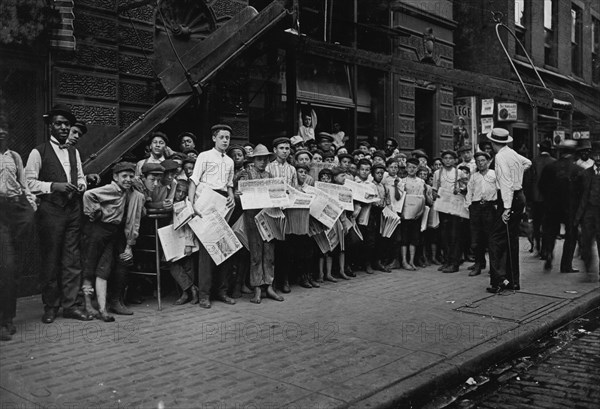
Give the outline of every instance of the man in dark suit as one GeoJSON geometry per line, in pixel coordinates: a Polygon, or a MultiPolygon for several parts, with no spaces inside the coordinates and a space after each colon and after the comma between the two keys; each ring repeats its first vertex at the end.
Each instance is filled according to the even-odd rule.
{"type": "Polygon", "coordinates": [[[575,155],[576,141],[566,140],[559,145],[560,158],[546,166],[541,173],[538,185],[539,191],[543,199],[545,216],[543,223],[544,246],[546,253],[544,270],[551,270],[555,243],[560,230],[561,223],[565,224],[565,238],[561,260],[560,269],[562,273],[579,272],[571,266],[577,239],[577,230],[575,224],[575,215],[580,195],[578,184],[581,168],[575,164],[575,155]]]}
{"type": "Polygon", "coordinates": [[[592,247],[594,238],[600,255],[600,141],[595,141],[592,145],[592,157],[594,161],[594,165],[588,168],[581,173],[581,183],[583,191],[575,219],[577,223],[581,225],[582,234],[581,237],[581,252],[585,265],[585,270],[588,275],[588,279],[592,279],[592,247]]]}
{"type": "Polygon", "coordinates": [[[536,251],[542,259],[546,260],[546,253],[541,235],[541,229],[544,218],[545,208],[543,198],[539,190],[538,184],[543,170],[546,166],[555,161],[556,159],[550,155],[552,147],[550,140],[543,140],[539,145],[539,155],[533,161],[532,167],[526,171],[525,178],[529,183],[530,189],[525,189],[527,200],[531,207],[533,223],[533,237],[536,251]]]}
{"type": "Polygon", "coordinates": [[[43,268],[41,275],[44,310],[42,322],[48,324],[55,320],[59,308],[63,307],[63,317],[86,321],[93,318],[76,306],[76,300],[81,284],[80,239],[80,221],[81,215],[80,196],[86,189],[86,181],[82,168],[79,152],[67,142],[71,127],[77,120],[67,105],[57,104],[44,117],[50,131],[50,139],[32,150],[27,161],[26,174],[29,189],[41,199],[37,214],[37,220],[42,248],[43,268]]]}

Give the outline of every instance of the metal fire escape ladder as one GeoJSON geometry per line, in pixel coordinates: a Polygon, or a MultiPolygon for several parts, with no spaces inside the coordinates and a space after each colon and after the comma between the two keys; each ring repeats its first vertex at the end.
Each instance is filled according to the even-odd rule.
{"type": "Polygon", "coordinates": [[[531,67],[535,73],[542,87],[550,92],[553,95],[552,106],[553,111],[573,111],[574,99],[572,94],[563,91],[553,90],[547,87],[540,75],[535,65],[531,59],[527,51],[514,32],[502,22],[503,17],[503,13],[497,11],[492,13],[494,22],[496,23],[495,28],[497,38],[509,62],[529,100],[531,107],[536,107],[536,104],[513,61],[507,49],[500,36],[500,28],[504,29],[512,36],[527,58],[531,67]]]}

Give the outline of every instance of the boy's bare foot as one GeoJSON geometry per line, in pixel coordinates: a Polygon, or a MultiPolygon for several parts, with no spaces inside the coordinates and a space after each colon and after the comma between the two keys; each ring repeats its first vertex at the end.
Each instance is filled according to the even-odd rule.
{"type": "Polygon", "coordinates": [[[254,297],[249,301],[256,304],[260,304],[261,302],[261,289],[260,287],[256,287],[254,291],[254,297]]]}
{"type": "Polygon", "coordinates": [[[330,275],[326,275],[325,278],[326,281],[330,281],[331,282],[336,283],[339,281],[330,275]]]}
{"type": "Polygon", "coordinates": [[[272,286],[268,286],[267,289],[267,296],[277,301],[284,301],[284,298],[276,293],[272,286]]]}

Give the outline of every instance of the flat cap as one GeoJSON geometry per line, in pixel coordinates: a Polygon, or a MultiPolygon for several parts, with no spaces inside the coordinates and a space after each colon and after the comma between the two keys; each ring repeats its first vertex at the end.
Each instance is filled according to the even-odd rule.
{"type": "Polygon", "coordinates": [[[427,158],[428,160],[428,156],[423,150],[419,149],[418,149],[411,152],[412,155],[418,158],[423,157],[427,158]]]}
{"type": "Polygon", "coordinates": [[[285,143],[290,144],[291,146],[291,142],[290,138],[286,137],[279,137],[275,139],[274,139],[272,143],[272,147],[275,148],[279,145],[285,143]]]}
{"type": "Polygon", "coordinates": [[[232,132],[232,128],[228,125],[224,124],[216,124],[211,127],[211,133],[213,133],[220,130],[225,130],[230,132],[230,133],[232,132]]]}
{"type": "Polygon", "coordinates": [[[192,132],[186,131],[181,133],[180,133],[177,138],[177,139],[180,143],[181,141],[184,137],[188,137],[192,139],[194,142],[194,144],[197,140],[197,137],[192,132]]]}
{"type": "Polygon", "coordinates": [[[86,134],[88,130],[86,125],[85,122],[84,122],[80,120],[77,120],[71,125],[79,128],[82,134],[86,134]]]}
{"type": "Polygon", "coordinates": [[[462,145],[457,151],[457,153],[461,154],[460,153],[468,151],[473,151],[472,146],[468,145],[462,145]]]}
{"type": "Polygon", "coordinates": [[[474,154],[474,158],[476,158],[482,156],[486,158],[486,160],[490,160],[491,158],[491,157],[487,152],[479,151],[474,154]]]}
{"type": "Polygon", "coordinates": [[[325,140],[326,141],[333,142],[334,139],[332,135],[326,132],[319,132],[319,133],[316,139],[317,139],[318,142],[325,140]]]}
{"type": "Polygon", "coordinates": [[[169,159],[167,159],[163,161],[162,160],[161,165],[165,172],[175,170],[179,167],[179,165],[175,160],[169,159]]]}
{"type": "Polygon", "coordinates": [[[458,158],[458,156],[456,152],[452,150],[445,150],[441,152],[441,156],[442,158],[447,155],[451,155],[452,156],[456,159],[458,158]]]}
{"type": "Polygon", "coordinates": [[[136,166],[134,163],[128,162],[122,161],[124,162],[119,162],[114,165],[112,170],[113,174],[117,174],[124,171],[128,171],[136,173],[135,172],[136,166]]]}
{"type": "Polygon", "coordinates": [[[146,162],[142,167],[141,172],[142,170],[142,174],[147,174],[156,173],[160,174],[164,173],[164,169],[161,164],[155,163],[146,162]]]}
{"type": "Polygon", "coordinates": [[[419,166],[419,160],[416,158],[410,158],[408,159],[407,159],[406,163],[408,164],[412,164],[416,166],[419,166]]]}

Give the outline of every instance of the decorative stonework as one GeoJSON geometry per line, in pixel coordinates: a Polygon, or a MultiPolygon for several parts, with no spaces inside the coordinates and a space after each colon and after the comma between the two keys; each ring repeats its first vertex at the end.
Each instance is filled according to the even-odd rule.
{"type": "Polygon", "coordinates": [[[114,11],[116,8],[116,0],[77,0],[77,4],[78,6],[83,5],[99,9],[114,11]]]}
{"type": "Polygon", "coordinates": [[[117,80],[113,78],[108,78],[95,75],[88,75],[70,72],[57,71],[57,94],[64,96],[78,96],[91,97],[115,100],[117,99],[117,80]]]}
{"type": "Polygon", "coordinates": [[[414,149],[415,145],[415,140],[414,136],[406,135],[399,134],[396,138],[396,141],[397,139],[399,145],[399,149],[414,149]]]}
{"type": "Polygon", "coordinates": [[[415,126],[414,122],[414,118],[411,118],[399,117],[398,122],[398,131],[404,133],[409,133],[414,134],[415,126]]]}
{"type": "Polygon", "coordinates": [[[452,122],[454,118],[454,112],[453,108],[444,107],[440,107],[439,110],[440,116],[440,120],[450,122],[452,122]]]}
{"type": "MultiPolygon", "coordinates": [[[[154,24],[154,5],[152,4],[147,5],[128,10],[121,15],[125,18],[130,18],[134,20],[141,21],[149,23],[154,24]]],[[[118,3],[125,3],[127,2],[122,0],[118,3]]]]}
{"type": "Polygon", "coordinates": [[[78,37],[83,36],[89,37],[95,39],[100,39],[114,43],[117,39],[117,20],[104,17],[96,14],[92,14],[86,10],[78,9],[76,11],[75,24],[75,31],[78,37]]]}
{"type": "Polygon", "coordinates": [[[121,52],[119,62],[119,71],[123,74],[135,75],[152,78],[155,76],[151,68],[150,63],[145,57],[141,56],[136,56],[128,54],[122,53],[121,52]]]}
{"type": "Polygon", "coordinates": [[[453,148],[453,141],[452,139],[440,138],[440,149],[441,151],[446,150],[452,150],[453,148]]]}
{"type": "Polygon", "coordinates": [[[440,100],[440,104],[442,105],[449,106],[453,106],[453,93],[451,92],[444,91],[440,90],[439,92],[440,100]]]}
{"type": "Polygon", "coordinates": [[[76,50],[76,39],[74,33],[74,27],[73,22],[75,17],[73,12],[74,4],[73,0],[54,0],[54,7],[58,10],[60,17],[60,27],[52,31],[50,43],[51,47],[62,50],[76,50]]]}
{"type": "Polygon", "coordinates": [[[450,123],[442,122],[440,125],[440,134],[441,136],[452,137],[453,135],[453,130],[452,123],[450,123]]]}
{"type": "Polygon", "coordinates": [[[398,105],[399,105],[399,113],[402,115],[414,116],[415,114],[415,105],[413,101],[400,101],[398,105]]]}
{"type": "Polygon", "coordinates": [[[208,2],[210,7],[213,11],[218,21],[226,18],[231,17],[236,14],[240,11],[247,6],[247,2],[242,0],[213,0],[208,2]]]}
{"type": "Polygon", "coordinates": [[[62,51],[55,53],[56,61],[62,64],[77,65],[75,66],[91,68],[91,67],[117,71],[118,51],[114,48],[98,47],[80,43],[76,53],[62,51]]]}
{"type": "Polygon", "coordinates": [[[154,86],[150,83],[141,83],[123,82],[119,82],[119,102],[127,102],[147,104],[152,104],[154,101],[154,86]]]}
{"type": "Polygon", "coordinates": [[[121,131],[126,128],[134,122],[142,115],[147,111],[143,110],[129,110],[123,109],[119,111],[119,127],[121,131]]]}
{"type": "Polygon", "coordinates": [[[122,22],[119,27],[119,45],[125,45],[146,50],[146,52],[153,53],[153,43],[154,35],[152,30],[138,27],[134,30],[128,22],[122,22]]]}
{"type": "Polygon", "coordinates": [[[115,106],[109,106],[91,105],[87,103],[84,105],[70,104],[73,114],[79,119],[81,119],[87,123],[98,125],[115,126],[117,125],[117,110],[115,106]]]}

